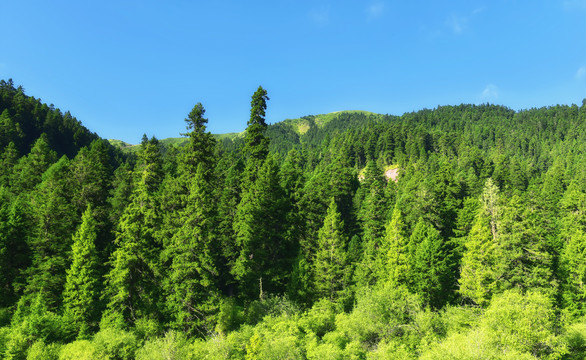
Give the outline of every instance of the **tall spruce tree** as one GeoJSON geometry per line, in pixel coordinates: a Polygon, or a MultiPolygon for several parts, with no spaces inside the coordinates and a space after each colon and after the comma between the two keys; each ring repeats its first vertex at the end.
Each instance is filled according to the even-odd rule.
{"type": "Polygon", "coordinates": [[[448,269],[449,257],[445,250],[445,246],[442,238],[440,232],[422,218],[420,218],[413,231],[409,240],[410,259],[410,266],[409,279],[411,289],[416,293],[420,294],[425,304],[430,305],[435,308],[439,308],[449,300],[450,296],[449,292],[445,291],[445,284],[448,273],[448,269]]]}
{"type": "Polygon", "coordinates": [[[30,152],[27,156],[21,158],[15,166],[10,181],[12,189],[15,193],[19,193],[32,190],[35,186],[41,182],[43,173],[55,162],[58,160],[56,152],[49,147],[47,135],[43,133],[34,144],[30,152]]]}
{"type": "Polygon", "coordinates": [[[361,260],[356,269],[356,283],[359,285],[372,285],[379,280],[377,269],[377,259],[381,254],[381,245],[385,230],[386,206],[387,202],[385,198],[385,182],[381,171],[379,170],[374,161],[369,161],[366,168],[363,182],[356,194],[355,199],[359,197],[361,192],[365,192],[364,198],[358,211],[358,217],[362,230],[362,249],[361,260]]]}
{"type": "Polygon", "coordinates": [[[560,207],[562,211],[560,238],[560,243],[563,244],[563,249],[560,255],[560,278],[562,281],[562,304],[573,317],[577,318],[586,314],[586,194],[575,182],[570,184],[560,203],[560,207]]]}
{"type": "Polygon", "coordinates": [[[346,249],[348,240],[345,234],[344,225],[334,199],[332,198],[322,227],[318,233],[317,247],[313,267],[313,272],[314,288],[318,297],[325,297],[332,301],[336,299],[339,292],[345,288],[348,284],[350,274],[346,270],[347,262],[346,249]]]}
{"type": "Polygon", "coordinates": [[[159,297],[160,297],[161,268],[159,255],[163,247],[155,235],[161,225],[161,217],[160,210],[156,195],[162,180],[162,173],[161,150],[158,141],[154,138],[142,143],[142,148],[139,154],[140,161],[135,172],[137,183],[132,194],[130,203],[125,210],[117,227],[115,243],[117,247],[113,253],[110,260],[111,268],[106,277],[106,287],[102,297],[107,303],[106,309],[102,316],[102,320],[104,324],[122,328],[133,325],[139,318],[160,317],[159,297]]]}
{"type": "Polygon", "coordinates": [[[267,157],[269,141],[265,134],[267,126],[265,120],[268,98],[266,90],[260,86],[252,96],[250,118],[247,124],[245,136],[245,144],[243,150],[247,157],[257,161],[262,161],[267,157]]]}
{"type": "Polygon", "coordinates": [[[75,210],[70,201],[70,193],[67,186],[70,175],[68,158],[64,156],[43,174],[43,180],[34,193],[31,202],[34,213],[35,227],[29,244],[32,252],[32,265],[27,270],[27,284],[25,292],[29,295],[42,293],[49,309],[57,309],[61,303],[66,271],[70,255],[72,235],[78,222],[75,210]]]}
{"type": "Polygon", "coordinates": [[[496,265],[498,249],[498,239],[500,235],[500,224],[502,213],[498,188],[490,178],[486,181],[481,198],[481,203],[472,227],[465,242],[465,248],[462,259],[461,272],[459,281],[460,287],[459,291],[462,297],[479,305],[487,305],[496,288],[496,265]]]}
{"type": "Polygon", "coordinates": [[[271,155],[263,163],[255,181],[250,188],[246,189],[238,206],[234,224],[234,228],[236,235],[236,244],[239,250],[239,254],[232,269],[232,273],[239,282],[241,292],[251,298],[263,291],[270,293],[281,293],[284,289],[291,263],[294,256],[292,245],[283,235],[286,229],[287,199],[279,181],[278,165],[271,155]],[[262,281],[263,289],[259,288],[262,281]]]}
{"type": "Polygon", "coordinates": [[[76,232],[73,236],[73,243],[71,253],[71,266],[68,268],[63,296],[63,303],[66,315],[73,323],[78,333],[78,338],[86,338],[97,326],[97,317],[99,310],[99,306],[100,278],[98,270],[99,263],[95,244],[97,237],[97,226],[91,206],[89,204],[82,217],[81,224],[76,232]]]}
{"type": "Polygon", "coordinates": [[[167,270],[164,283],[167,296],[166,307],[173,320],[173,327],[190,335],[198,334],[205,337],[213,331],[213,316],[218,310],[218,274],[217,265],[220,251],[215,230],[217,215],[217,208],[213,200],[213,187],[215,186],[213,168],[215,161],[213,150],[215,141],[210,133],[206,131],[207,119],[202,117],[205,111],[199,102],[186,119],[189,139],[188,144],[184,150],[179,166],[183,180],[188,187],[185,206],[176,216],[181,224],[165,247],[162,259],[171,266],[167,270]],[[195,166],[195,173],[191,172],[195,166]]]}
{"type": "Polygon", "coordinates": [[[25,281],[24,272],[26,268],[30,265],[30,255],[29,242],[31,223],[30,209],[27,201],[19,197],[14,197],[7,188],[0,186],[0,294],[0,307],[8,307],[13,305],[18,299],[25,281]]]}
{"type": "Polygon", "coordinates": [[[377,269],[379,274],[379,278],[384,279],[394,286],[407,285],[410,268],[407,229],[403,219],[403,215],[399,206],[395,206],[391,219],[387,226],[380,253],[382,255],[377,262],[377,269]]]}

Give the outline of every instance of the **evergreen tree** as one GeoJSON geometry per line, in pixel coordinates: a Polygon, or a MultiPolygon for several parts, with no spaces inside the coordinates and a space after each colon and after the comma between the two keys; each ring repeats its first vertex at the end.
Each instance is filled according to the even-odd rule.
{"type": "Polygon", "coordinates": [[[445,282],[448,272],[449,257],[447,256],[440,232],[431,225],[420,218],[411,235],[409,242],[410,258],[410,267],[409,278],[413,291],[421,295],[424,303],[436,308],[439,308],[449,300],[449,295],[445,290],[445,282]]]}
{"type": "Polygon", "coordinates": [[[268,153],[269,139],[264,135],[267,127],[265,120],[267,104],[265,103],[269,100],[266,90],[259,86],[258,90],[252,95],[250,118],[248,122],[245,137],[244,153],[250,158],[257,161],[261,161],[265,159],[268,153]]]}
{"type": "Polygon", "coordinates": [[[78,337],[84,338],[91,334],[91,330],[95,329],[99,307],[98,305],[99,293],[99,285],[98,260],[95,242],[97,238],[97,225],[90,204],[87,209],[83,214],[81,224],[73,237],[73,243],[71,253],[71,265],[67,273],[63,297],[63,302],[66,316],[72,321],[78,332],[78,337]]]}
{"type": "MultiPolygon", "coordinates": [[[[96,140],[91,143],[89,148],[83,147],[71,162],[71,182],[68,187],[72,190],[72,203],[75,206],[79,217],[87,209],[88,205],[92,205],[93,216],[96,223],[97,238],[95,244],[100,254],[111,242],[111,230],[112,226],[109,220],[110,207],[107,201],[112,179],[112,171],[109,163],[110,159],[107,148],[103,140],[96,140]]],[[[107,257],[102,260],[106,261],[107,257]]]]}
{"type": "Polygon", "coordinates": [[[14,142],[10,142],[5,148],[0,158],[0,186],[4,186],[8,187],[11,186],[11,182],[10,182],[13,171],[14,166],[17,164],[19,155],[16,146],[14,142]]]}
{"type": "Polygon", "coordinates": [[[586,314],[586,194],[579,187],[576,183],[572,183],[568,188],[564,196],[560,202],[560,206],[562,210],[560,241],[563,245],[563,249],[560,255],[560,278],[562,281],[562,303],[572,316],[577,318],[586,314]]]}
{"type": "Polygon", "coordinates": [[[72,235],[78,222],[74,207],[71,204],[67,184],[70,176],[69,161],[64,155],[60,160],[51,166],[43,175],[43,180],[34,194],[31,201],[31,205],[34,210],[35,227],[29,245],[32,252],[32,265],[27,270],[27,278],[28,282],[25,291],[27,295],[42,293],[47,306],[54,309],[60,307],[66,271],[70,254],[72,235]]]}
{"type": "Polygon", "coordinates": [[[501,235],[498,239],[498,249],[496,269],[497,273],[497,284],[499,292],[514,288],[519,288],[524,290],[533,289],[538,290],[553,297],[557,293],[558,285],[553,272],[553,258],[550,252],[547,241],[545,220],[535,204],[531,204],[532,200],[524,201],[517,195],[513,195],[504,208],[501,223],[501,235]]]}
{"type": "Polygon", "coordinates": [[[483,306],[487,304],[496,288],[496,265],[498,250],[498,239],[500,232],[501,208],[498,189],[489,177],[486,182],[481,198],[481,204],[472,227],[465,243],[465,250],[462,259],[461,272],[459,281],[460,285],[460,294],[466,299],[483,306]]]}
{"type": "Polygon", "coordinates": [[[325,218],[323,227],[319,231],[318,235],[317,248],[313,267],[314,281],[314,288],[318,297],[325,297],[332,301],[336,299],[339,293],[347,286],[349,275],[346,270],[347,263],[346,254],[347,239],[345,235],[344,226],[340,213],[338,212],[336,202],[332,199],[325,218]]]}
{"type": "Polygon", "coordinates": [[[406,232],[406,228],[400,208],[395,206],[391,220],[387,226],[383,243],[381,247],[381,256],[378,261],[377,268],[379,274],[379,278],[385,279],[391,284],[395,286],[408,284],[408,275],[410,271],[408,240],[406,232]]]}
{"type": "Polygon", "coordinates": [[[190,138],[181,156],[182,157],[179,163],[179,171],[181,176],[194,176],[198,168],[199,164],[203,164],[204,175],[208,181],[214,167],[214,149],[216,142],[212,134],[206,131],[206,126],[208,119],[204,118],[205,110],[201,103],[197,103],[188,115],[185,120],[188,133],[181,134],[190,138]]]}
{"type": "MultiPolygon", "coordinates": [[[[361,260],[356,270],[356,283],[360,285],[371,285],[377,282],[379,274],[377,270],[377,263],[380,257],[386,258],[386,254],[382,254],[381,249],[381,245],[385,230],[385,219],[387,211],[387,202],[385,198],[385,184],[381,173],[374,162],[370,161],[367,166],[364,180],[361,186],[368,189],[358,215],[362,229],[362,253],[361,260]]],[[[359,197],[359,190],[356,196],[359,197]]]]}
{"type": "Polygon", "coordinates": [[[15,165],[10,182],[13,190],[17,193],[31,190],[42,181],[42,175],[57,159],[56,153],[49,146],[46,134],[42,134],[35,143],[28,155],[20,159],[18,163],[15,165]]]}
{"type": "Polygon", "coordinates": [[[31,217],[26,215],[30,213],[28,205],[23,199],[11,196],[9,190],[0,185],[0,294],[0,308],[13,305],[17,300],[21,292],[25,279],[23,275],[24,270],[30,265],[30,250],[28,244],[28,239],[31,233],[27,230],[31,227],[31,217]]]}
{"type": "Polygon", "coordinates": [[[236,245],[236,234],[234,230],[234,222],[236,215],[238,205],[241,199],[241,175],[244,169],[244,163],[239,158],[227,171],[219,198],[218,211],[218,223],[216,231],[221,250],[221,261],[218,262],[218,270],[220,274],[220,284],[228,295],[232,296],[236,282],[230,272],[230,270],[238,257],[238,249],[236,245]]]}
{"type": "Polygon", "coordinates": [[[278,293],[283,291],[294,253],[292,255],[292,244],[283,237],[286,226],[287,199],[279,181],[278,166],[272,157],[268,157],[259,171],[257,179],[250,189],[246,189],[238,206],[234,224],[234,230],[236,234],[236,243],[240,253],[232,269],[232,273],[239,282],[242,292],[252,298],[262,291],[278,293]],[[263,288],[259,288],[262,280],[263,288]]]}
{"type": "Polygon", "coordinates": [[[117,327],[132,326],[139,318],[160,317],[159,303],[161,270],[159,255],[162,249],[162,245],[155,235],[161,225],[161,216],[156,194],[162,180],[160,147],[158,142],[155,138],[143,142],[140,156],[140,161],[135,172],[138,181],[131,196],[131,202],[125,210],[117,227],[115,243],[117,247],[111,257],[110,263],[112,267],[106,277],[106,288],[102,298],[107,301],[107,306],[102,318],[103,323],[117,327]]]}
{"type": "Polygon", "coordinates": [[[182,331],[189,335],[197,334],[205,336],[211,333],[213,329],[213,315],[218,311],[218,298],[217,283],[219,274],[216,267],[217,259],[217,250],[214,246],[215,239],[213,233],[213,228],[215,217],[210,185],[205,178],[204,162],[200,162],[192,182],[186,208],[180,215],[183,225],[173,237],[164,251],[163,259],[171,263],[165,281],[165,287],[167,294],[166,306],[173,319],[173,327],[182,331]]]}

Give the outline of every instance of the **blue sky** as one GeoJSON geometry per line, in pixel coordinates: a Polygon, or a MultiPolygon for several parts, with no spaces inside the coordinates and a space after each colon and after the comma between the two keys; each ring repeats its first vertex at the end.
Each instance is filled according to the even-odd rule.
{"type": "Polygon", "coordinates": [[[305,1],[283,0],[261,1],[28,1],[0,0],[2,12],[0,47],[0,79],[11,78],[29,94],[70,112],[93,131],[104,137],[138,143],[143,133],[161,138],[179,136],[185,129],[184,119],[196,102],[201,102],[207,110],[208,128],[214,133],[237,132],[244,130],[249,116],[250,97],[260,84],[268,90],[267,122],[273,123],[284,119],[343,110],[362,110],[399,115],[405,112],[451,104],[488,102],[502,104],[517,110],[559,104],[580,104],[586,96],[586,0],[400,1],[329,1],[323,0],[305,1]]]}

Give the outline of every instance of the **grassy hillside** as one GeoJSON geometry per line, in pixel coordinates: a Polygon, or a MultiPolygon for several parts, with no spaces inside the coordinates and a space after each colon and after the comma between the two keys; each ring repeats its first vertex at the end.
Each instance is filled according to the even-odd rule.
{"type": "MultiPolygon", "coordinates": [[[[113,139],[109,139],[110,144],[120,149],[124,152],[129,153],[133,153],[139,150],[139,145],[130,144],[120,140],[113,139]]],[[[186,137],[174,137],[158,140],[167,147],[173,146],[180,147],[184,146],[188,140],[186,137]]],[[[235,133],[215,134],[212,135],[217,139],[215,140],[221,141],[225,139],[229,139],[232,140],[243,136],[244,132],[239,133],[235,133]]]]}
{"type": "Polygon", "coordinates": [[[283,123],[291,126],[298,135],[303,135],[311,128],[312,124],[312,120],[315,125],[319,128],[323,128],[327,124],[338,117],[343,114],[361,114],[367,116],[371,115],[376,116],[382,116],[382,115],[366,111],[356,110],[351,110],[347,111],[339,111],[326,114],[314,115],[306,116],[301,118],[291,119],[287,119],[283,121],[283,123]]]}

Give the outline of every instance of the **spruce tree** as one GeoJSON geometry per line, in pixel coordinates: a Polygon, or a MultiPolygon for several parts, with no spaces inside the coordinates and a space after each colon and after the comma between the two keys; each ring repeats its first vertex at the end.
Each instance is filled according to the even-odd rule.
{"type": "Polygon", "coordinates": [[[30,210],[28,202],[21,198],[12,196],[9,190],[0,185],[0,294],[0,308],[12,306],[18,299],[25,281],[24,272],[26,268],[30,265],[30,250],[28,244],[30,233],[31,224],[30,210]]]}
{"type": "Polygon", "coordinates": [[[119,327],[132,326],[139,318],[160,317],[159,298],[160,294],[161,266],[159,256],[163,246],[155,235],[161,226],[161,217],[159,203],[156,195],[162,180],[162,173],[161,150],[158,142],[155,138],[143,142],[141,151],[139,155],[140,160],[135,172],[136,183],[132,194],[130,203],[125,210],[117,226],[116,237],[114,242],[117,247],[113,253],[110,262],[111,268],[106,277],[106,287],[102,297],[108,303],[101,319],[104,324],[119,327]]]}
{"type": "Polygon", "coordinates": [[[18,161],[14,168],[10,181],[12,189],[15,193],[19,193],[32,190],[35,186],[41,182],[43,173],[57,160],[56,152],[49,147],[47,135],[43,133],[34,144],[29,154],[18,161]]]}
{"type": "MultiPolygon", "coordinates": [[[[372,285],[379,280],[377,269],[377,259],[381,254],[381,245],[385,230],[385,219],[387,202],[385,198],[385,183],[381,172],[376,166],[375,162],[369,161],[366,170],[365,177],[360,189],[366,192],[361,207],[358,211],[358,216],[362,230],[362,249],[361,260],[356,270],[356,282],[360,285],[372,285]]],[[[356,198],[360,194],[358,190],[356,198]]]]}
{"type": "Polygon", "coordinates": [[[26,270],[28,283],[25,292],[28,296],[42,292],[48,307],[53,309],[58,308],[61,302],[66,270],[70,254],[72,235],[78,222],[78,218],[70,201],[70,194],[67,185],[70,176],[69,167],[69,161],[64,155],[60,160],[51,166],[43,175],[43,180],[32,197],[31,204],[34,214],[35,226],[29,243],[32,253],[32,265],[26,270]]]}
{"type": "Polygon", "coordinates": [[[563,249],[560,255],[560,274],[562,293],[562,304],[573,317],[577,318],[586,314],[586,197],[586,193],[575,183],[571,183],[560,202],[560,206],[562,211],[560,238],[560,243],[563,244],[563,249]]]}
{"type": "Polygon", "coordinates": [[[250,158],[257,161],[261,161],[265,159],[268,153],[269,140],[266,136],[265,133],[267,126],[265,119],[268,99],[267,91],[260,86],[252,96],[250,118],[247,124],[245,136],[245,143],[243,151],[250,158]]]}
{"type": "Polygon", "coordinates": [[[13,172],[13,167],[17,164],[19,156],[18,151],[14,142],[10,142],[4,149],[2,154],[0,157],[0,186],[4,186],[9,187],[11,184],[11,179],[13,172]]]}
{"type": "Polygon", "coordinates": [[[346,270],[347,264],[346,248],[348,242],[345,233],[343,221],[337,207],[335,200],[332,198],[322,227],[318,233],[317,248],[314,261],[313,268],[314,289],[318,297],[325,297],[332,301],[336,299],[339,293],[347,286],[349,275],[346,270]]]}
{"type": "Polygon", "coordinates": [[[236,245],[236,234],[234,230],[234,222],[236,215],[238,205],[241,199],[241,176],[244,169],[244,162],[239,158],[228,170],[224,178],[224,182],[220,189],[218,209],[217,226],[216,233],[221,250],[221,261],[218,262],[218,270],[220,274],[219,284],[229,296],[234,293],[236,282],[230,271],[239,254],[239,251],[236,245]]]}
{"type": "Polygon", "coordinates": [[[95,243],[97,238],[97,226],[91,206],[89,204],[87,210],[83,213],[81,225],[73,236],[73,243],[71,253],[71,266],[68,268],[63,296],[63,302],[66,316],[72,321],[78,333],[78,338],[86,338],[97,325],[98,304],[100,287],[98,267],[99,265],[95,243]]]}
{"type": "Polygon", "coordinates": [[[408,283],[408,274],[410,274],[410,268],[408,242],[407,232],[402,213],[399,206],[395,206],[390,222],[386,227],[385,235],[377,263],[377,269],[379,278],[384,279],[394,286],[405,285],[408,283]]]}
{"type": "Polygon", "coordinates": [[[489,177],[486,182],[481,197],[481,205],[478,211],[472,227],[465,242],[465,248],[462,259],[461,272],[459,281],[460,287],[459,293],[466,299],[482,306],[487,305],[496,288],[496,265],[498,250],[498,239],[500,235],[500,224],[502,213],[498,188],[489,177]]]}
{"type": "Polygon", "coordinates": [[[219,275],[216,266],[217,260],[217,250],[214,244],[216,240],[213,233],[215,220],[214,208],[210,185],[205,178],[204,162],[200,162],[192,182],[186,208],[179,216],[183,225],[170,241],[163,254],[163,259],[171,264],[167,272],[164,284],[167,295],[166,306],[173,320],[172,326],[190,335],[198,334],[204,337],[213,331],[213,315],[218,311],[218,296],[217,283],[219,275]]]}
{"type": "Polygon", "coordinates": [[[242,292],[252,298],[261,292],[260,284],[262,280],[263,291],[268,292],[278,293],[283,291],[292,260],[294,256],[292,245],[283,235],[286,229],[287,199],[279,181],[278,166],[273,157],[269,156],[259,171],[257,179],[244,193],[237,209],[234,225],[234,230],[236,234],[236,244],[239,250],[239,255],[232,268],[232,273],[239,282],[242,292]]]}
{"type": "Polygon", "coordinates": [[[445,289],[445,280],[448,274],[448,265],[449,259],[440,232],[427,222],[420,218],[413,231],[409,240],[410,258],[410,267],[409,278],[411,285],[411,289],[416,293],[420,294],[424,303],[430,305],[435,308],[439,308],[449,300],[449,294],[445,289]]]}

